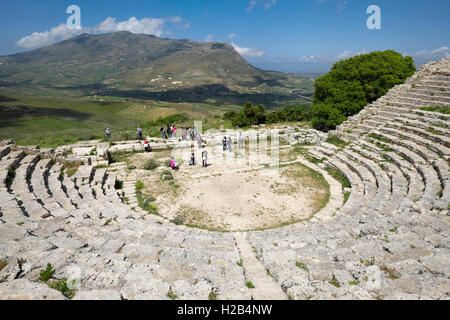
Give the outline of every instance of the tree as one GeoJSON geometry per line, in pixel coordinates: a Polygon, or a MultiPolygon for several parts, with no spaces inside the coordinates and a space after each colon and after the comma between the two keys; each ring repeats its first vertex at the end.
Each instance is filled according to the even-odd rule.
{"type": "Polygon", "coordinates": [[[313,113],[313,117],[311,123],[314,128],[318,130],[324,131],[326,132],[330,130],[334,130],[336,127],[338,125],[345,121],[346,117],[340,112],[338,108],[334,108],[326,104],[316,104],[313,113]]]}
{"type": "Polygon", "coordinates": [[[247,102],[243,107],[243,109],[238,113],[234,115],[231,119],[233,125],[239,127],[247,127],[253,125],[257,125],[265,123],[266,120],[265,109],[263,105],[254,106],[251,102],[247,102]]]}
{"type": "Polygon", "coordinates": [[[376,100],[383,95],[394,86],[402,83],[416,71],[412,57],[404,57],[400,54],[392,50],[388,50],[383,52],[379,51],[357,56],[335,63],[328,74],[316,79],[315,84],[315,93],[313,97],[313,127],[320,130],[329,130],[345,121],[346,117],[351,116],[359,112],[368,104],[376,100]]]}

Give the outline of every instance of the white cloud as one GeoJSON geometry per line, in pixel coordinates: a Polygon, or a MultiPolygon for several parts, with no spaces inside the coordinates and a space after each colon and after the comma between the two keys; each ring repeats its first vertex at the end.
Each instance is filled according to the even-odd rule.
{"type": "Polygon", "coordinates": [[[414,53],[405,53],[405,55],[407,55],[412,56],[416,63],[420,63],[419,64],[428,62],[433,61],[437,61],[450,56],[450,48],[445,46],[441,47],[434,50],[429,50],[425,49],[414,53]]]}
{"type": "Polygon", "coordinates": [[[285,56],[282,60],[278,60],[278,62],[284,61],[285,62],[289,62],[312,63],[333,63],[342,60],[350,58],[354,56],[366,53],[368,52],[365,50],[355,53],[351,51],[347,50],[337,55],[322,54],[310,55],[306,55],[299,57],[295,57],[285,56]]]}
{"type": "Polygon", "coordinates": [[[28,36],[24,37],[17,42],[17,45],[20,47],[30,49],[50,45],[58,41],[65,40],[77,35],[83,33],[83,29],[80,30],[76,29],[69,29],[66,24],[61,23],[59,26],[51,28],[49,31],[43,32],[35,32],[28,36]]]}
{"type": "Polygon", "coordinates": [[[249,5],[249,7],[245,10],[248,12],[252,11],[255,7],[260,6],[267,10],[276,5],[277,1],[278,0],[250,0],[249,5]]]}
{"type": "MultiPolygon", "coordinates": [[[[163,18],[151,18],[147,17],[140,20],[135,17],[131,17],[127,20],[121,21],[116,21],[116,18],[108,17],[103,21],[94,27],[83,27],[79,30],[69,29],[66,25],[62,23],[56,27],[52,28],[48,31],[42,32],[36,32],[21,39],[16,43],[19,47],[30,49],[46,46],[59,41],[65,40],[77,35],[84,33],[92,33],[96,34],[101,33],[107,33],[121,31],[127,31],[138,34],[151,34],[159,37],[171,33],[167,29],[169,23],[175,24],[179,24],[184,20],[180,17],[176,16],[175,17],[163,18]]],[[[190,24],[188,22],[181,28],[188,28],[190,24]]]]}
{"type": "Polygon", "coordinates": [[[264,51],[259,49],[253,48],[248,48],[240,47],[233,43],[232,44],[233,48],[241,55],[243,56],[254,57],[260,57],[264,55],[264,51]]]}
{"type": "Polygon", "coordinates": [[[230,33],[227,37],[229,38],[227,39],[232,39],[237,36],[235,33],[230,33]]]}
{"type": "Polygon", "coordinates": [[[120,22],[116,22],[116,18],[109,17],[93,29],[100,33],[105,33],[121,31],[128,31],[133,33],[142,34],[151,34],[160,37],[165,33],[164,29],[165,19],[157,18],[143,18],[142,20],[138,20],[136,17],[132,17],[125,21],[120,22]]]}
{"type": "Polygon", "coordinates": [[[215,37],[214,36],[213,34],[209,34],[205,39],[205,42],[213,42],[215,37]]]}

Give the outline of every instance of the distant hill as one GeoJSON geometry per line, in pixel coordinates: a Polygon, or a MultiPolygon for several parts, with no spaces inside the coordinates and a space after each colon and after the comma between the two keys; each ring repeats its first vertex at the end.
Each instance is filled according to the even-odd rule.
{"type": "Polygon", "coordinates": [[[301,89],[307,94],[312,93],[313,80],[278,72],[265,71],[252,66],[228,43],[209,42],[205,43],[188,40],[161,39],[155,36],[125,32],[98,35],[84,34],[44,48],[8,56],[0,57],[0,90],[10,92],[21,90],[27,94],[50,95],[100,95],[133,97],[174,101],[192,101],[210,99],[232,100],[238,102],[249,99],[255,102],[292,100],[291,91],[301,89]]]}

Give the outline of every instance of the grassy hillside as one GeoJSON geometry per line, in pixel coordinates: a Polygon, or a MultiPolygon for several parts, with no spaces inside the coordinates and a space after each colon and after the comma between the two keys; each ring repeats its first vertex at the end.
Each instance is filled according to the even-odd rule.
{"type": "Polygon", "coordinates": [[[220,119],[226,111],[238,111],[245,102],[250,101],[255,104],[264,104],[268,110],[281,108],[288,104],[295,104],[302,100],[299,95],[312,96],[314,79],[308,77],[292,76],[284,73],[265,71],[252,66],[238,54],[231,45],[224,43],[207,43],[184,40],[163,39],[153,36],[123,32],[95,35],[84,34],[43,48],[0,58],[0,111],[3,116],[0,120],[0,139],[14,138],[21,145],[55,146],[85,140],[102,138],[107,126],[113,129],[113,139],[129,139],[135,137],[135,127],[146,124],[147,134],[158,134],[155,120],[177,114],[184,114],[189,121],[203,119],[205,128],[229,124],[220,119]]]}
{"type": "MultiPolygon", "coordinates": [[[[222,115],[227,111],[237,111],[241,107],[229,105],[221,106],[202,104],[176,103],[161,103],[149,100],[141,100],[110,97],[84,98],[44,98],[46,97],[0,95],[0,112],[2,116],[0,120],[0,139],[13,139],[21,145],[39,145],[43,147],[52,147],[76,142],[80,140],[103,139],[105,128],[110,127],[113,131],[113,139],[134,139],[136,127],[169,115],[178,114],[185,114],[190,120],[186,124],[192,124],[193,120],[203,119],[205,126],[219,126],[222,115]]],[[[145,134],[155,134],[155,128],[150,128],[145,134]]]]}

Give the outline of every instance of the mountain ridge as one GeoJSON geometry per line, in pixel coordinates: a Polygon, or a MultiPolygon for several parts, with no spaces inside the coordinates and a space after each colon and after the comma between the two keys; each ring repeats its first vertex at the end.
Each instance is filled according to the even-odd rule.
{"type": "MultiPolygon", "coordinates": [[[[78,92],[80,94],[102,94],[115,91],[157,93],[203,87],[224,88],[223,92],[217,92],[219,96],[228,91],[244,94],[264,94],[289,95],[290,90],[300,88],[295,85],[301,82],[296,78],[281,72],[263,70],[250,65],[230,44],[223,42],[200,42],[187,39],[177,39],[161,38],[151,35],[123,31],[106,34],[82,34],[49,46],[25,52],[0,57],[0,87],[39,87],[57,94],[66,91],[78,92]]],[[[214,96],[215,92],[209,92],[214,96]]]]}

